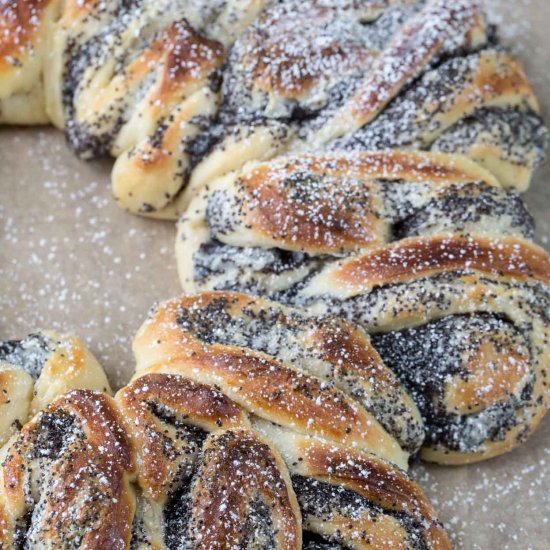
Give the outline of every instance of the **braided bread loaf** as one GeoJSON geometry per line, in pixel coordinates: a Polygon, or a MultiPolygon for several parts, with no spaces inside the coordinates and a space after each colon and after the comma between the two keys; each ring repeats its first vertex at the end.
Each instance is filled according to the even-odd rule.
{"type": "Polygon", "coordinates": [[[500,178],[504,186],[525,190],[546,146],[546,132],[540,120],[538,102],[518,63],[498,47],[495,35],[476,0],[368,0],[362,1],[322,0],[244,1],[150,0],[100,2],[96,0],[11,0],[0,3],[0,123],[41,123],[49,120],[65,130],[70,147],[85,158],[106,154],[117,157],[112,177],[114,194],[122,207],[145,215],[174,218],[184,211],[194,194],[216,177],[241,167],[247,160],[264,160],[286,151],[400,148],[460,152],[478,161],[500,178]]]}
{"type": "Polygon", "coordinates": [[[506,193],[492,175],[464,157],[437,153],[395,152],[313,155],[283,157],[264,163],[249,163],[240,173],[233,173],[214,181],[192,201],[187,212],[180,220],[176,247],[180,277],[184,290],[232,289],[277,296],[291,293],[296,286],[325,263],[395,240],[413,236],[458,233],[488,236],[511,235],[529,238],[533,235],[533,221],[516,193],[506,193]]]}
{"type": "Polygon", "coordinates": [[[547,311],[550,304],[550,256],[529,241],[534,223],[517,194],[505,191],[489,173],[462,156],[428,153],[381,152],[374,153],[287,157],[264,163],[249,163],[242,172],[221,178],[195,199],[180,222],[177,249],[180,276],[185,290],[226,289],[264,294],[317,315],[335,314],[361,325],[371,336],[371,344],[386,366],[392,370],[420,409],[425,431],[423,458],[449,464],[478,461],[503,453],[527,438],[547,411],[550,394],[547,385],[550,327],[547,311]]]}
{"type": "Polygon", "coordinates": [[[421,447],[424,431],[418,410],[390,370],[384,366],[362,330],[336,318],[315,319],[306,317],[302,312],[283,307],[279,304],[235,293],[213,292],[184,297],[162,305],[137,334],[133,347],[139,373],[142,369],[155,370],[157,362],[164,372],[169,366],[197,381],[216,385],[236,402],[259,417],[299,432],[348,444],[378,455],[406,469],[408,456],[400,447],[413,454],[421,447]]]}
{"type": "Polygon", "coordinates": [[[182,360],[169,362],[162,361],[138,373],[136,379],[118,393],[114,400],[103,394],[76,390],[60,398],[26,425],[15,442],[3,451],[5,455],[0,468],[0,545],[4,548],[197,548],[312,549],[325,548],[412,548],[449,549],[449,542],[433,510],[416,484],[402,470],[375,456],[339,443],[292,431],[246,412],[221,389],[188,379],[182,360]]]}
{"type": "Polygon", "coordinates": [[[110,392],[110,386],[103,369],[81,341],[72,336],[60,335],[51,331],[45,331],[32,334],[22,340],[5,341],[0,343],[0,446],[29,419],[65,392],[79,388],[110,392]]]}

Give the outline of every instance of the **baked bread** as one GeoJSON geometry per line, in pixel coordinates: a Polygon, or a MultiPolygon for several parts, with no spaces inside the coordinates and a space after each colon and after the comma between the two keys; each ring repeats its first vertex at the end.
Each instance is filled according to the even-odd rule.
{"type": "Polygon", "coordinates": [[[209,289],[232,289],[281,298],[281,294],[292,293],[297,285],[326,263],[395,240],[412,236],[448,233],[473,234],[489,237],[507,235],[529,238],[533,236],[533,221],[517,194],[505,191],[496,179],[477,164],[462,156],[437,153],[388,151],[376,153],[368,153],[286,156],[264,163],[248,163],[241,172],[230,174],[212,182],[192,202],[178,224],[176,251],[181,284],[186,292],[209,289]]]}
{"type": "Polygon", "coordinates": [[[302,514],[305,548],[352,548],[409,547],[448,548],[449,543],[433,512],[418,489],[395,464],[405,467],[407,454],[392,445],[388,432],[406,444],[410,452],[419,445],[421,421],[415,407],[390,371],[384,367],[362,331],[351,324],[335,318],[309,318],[299,311],[257,298],[229,292],[212,292],[177,298],[155,307],[134,338],[133,349],[136,361],[135,381],[151,387],[150,377],[169,376],[211,386],[245,410],[252,428],[275,446],[286,464],[302,514]],[[385,436],[379,422],[387,429],[385,436]]]}
{"type": "Polygon", "coordinates": [[[3,449],[0,472],[0,548],[60,548],[119,549],[128,547],[135,504],[135,497],[130,482],[135,475],[134,459],[128,437],[121,425],[120,415],[111,398],[104,394],[83,390],[76,390],[59,398],[27,423],[12,444],[3,449]]]}
{"type": "Polygon", "coordinates": [[[84,158],[108,154],[117,157],[112,176],[114,194],[121,207],[149,216],[175,218],[185,210],[191,198],[214,178],[241,167],[247,160],[262,160],[290,151],[356,150],[398,148],[460,152],[478,161],[499,178],[504,186],[524,190],[543,155],[548,137],[540,119],[538,103],[520,65],[498,46],[495,34],[476,0],[382,0],[378,1],[256,0],[206,2],[193,0],[123,2],[10,0],[0,4],[0,122],[21,124],[51,122],[65,130],[70,147],[84,158]]]}
{"type": "Polygon", "coordinates": [[[150,374],[137,379],[119,392],[117,402],[124,418],[136,452],[138,494],[136,512],[133,523],[132,544],[139,548],[267,548],[289,549],[299,548],[301,537],[300,513],[287,470],[280,456],[267,441],[251,431],[248,417],[240,407],[215,388],[197,383],[177,375],[150,374]]]}
{"type": "Polygon", "coordinates": [[[528,438],[548,408],[547,372],[549,328],[546,310],[550,302],[550,256],[529,241],[533,231],[533,221],[517,194],[505,190],[485,169],[461,156],[429,153],[384,152],[380,153],[313,155],[284,157],[265,163],[250,163],[239,173],[220,178],[194,200],[179,225],[177,248],[180,275],[185,291],[229,289],[265,295],[316,315],[335,314],[361,325],[371,337],[371,343],[410,394],[422,413],[426,438],[420,455],[429,460],[450,464],[476,461],[503,453],[528,438]]]}
{"type": "Polygon", "coordinates": [[[42,331],[29,335],[25,339],[0,342],[0,446],[29,419],[65,392],[81,388],[107,392],[111,391],[107,378],[101,366],[81,341],[73,336],[61,335],[52,331],[42,331]]]}
{"type": "Polygon", "coordinates": [[[196,381],[214,384],[242,406],[254,412],[258,416],[295,430],[360,447],[406,468],[407,456],[400,447],[412,454],[417,452],[423,442],[424,430],[417,408],[390,370],[385,367],[363,331],[356,326],[336,318],[308,318],[303,312],[261,299],[230,292],[213,292],[181,297],[160,305],[139,331],[133,345],[137,371],[154,368],[161,357],[163,372],[170,364],[196,381]],[[247,384],[242,388],[242,378],[249,378],[247,384]]]}
{"type": "Polygon", "coordinates": [[[353,319],[371,334],[373,345],[385,362],[408,388],[420,409],[426,425],[426,443],[421,455],[428,460],[449,464],[458,464],[486,459],[510,450],[526,440],[536,428],[549,407],[548,374],[550,327],[547,312],[550,305],[550,255],[532,243],[515,237],[495,238],[453,236],[431,236],[405,239],[326,266],[309,280],[295,297],[294,302],[317,314],[327,312],[353,319]]]}
{"type": "MultiPolygon", "coordinates": [[[[60,398],[25,426],[15,442],[7,449],[0,470],[0,543],[3,547],[159,549],[186,548],[314,549],[323,548],[377,548],[388,547],[450,549],[449,541],[430,504],[415,483],[400,469],[373,455],[333,442],[290,431],[247,413],[218,388],[198,383],[181,374],[165,373],[158,364],[155,372],[139,372],[136,379],[118,393],[114,400],[103,394],[78,389],[60,398]]],[[[174,372],[178,366],[165,364],[168,371],[174,372]]]]}

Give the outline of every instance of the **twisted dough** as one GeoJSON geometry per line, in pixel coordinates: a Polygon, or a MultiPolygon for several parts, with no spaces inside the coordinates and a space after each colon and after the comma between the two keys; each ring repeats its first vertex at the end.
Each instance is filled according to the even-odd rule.
{"type": "Polygon", "coordinates": [[[4,451],[5,457],[0,468],[0,543],[2,547],[57,548],[248,548],[288,550],[316,546],[312,538],[340,548],[451,548],[434,511],[416,484],[396,467],[369,454],[332,442],[296,433],[246,413],[219,389],[156,368],[157,372],[143,371],[113,399],[99,393],[79,389],[60,398],[25,426],[15,442],[4,451]]]}
{"type": "Polygon", "coordinates": [[[0,342],[0,446],[4,444],[11,435],[33,416],[62,394],[73,389],[84,388],[111,393],[110,386],[103,369],[82,342],[73,336],[61,335],[50,330],[32,334],[22,340],[0,342]]]}
{"type": "Polygon", "coordinates": [[[411,0],[355,2],[306,0],[206,2],[197,0],[116,2],[43,0],[10,0],[0,5],[0,123],[52,123],[65,130],[71,148],[85,158],[107,154],[117,157],[112,176],[114,194],[121,206],[139,214],[173,219],[185,210],[191,199],[214,178],[241,167],[247,160],[264,160],[288,151],[353,150],[400,148],[460,152],[480,162],[500,179],[504,186],[524,190],[543,155],[548,137],[539,117],[539,105],[520,65],[500,48],[479,4],[472,0],[411,0]]]}
{"type": "Polygon", "coordinates": [[[286,468],[277,452],[264,440],[252,432],[246,414],[233,402],[215,388],[196,383],[177,375],[147,374],[121,390],[116,398],[134,444],[137,462],[138,504],[133,526],[133,543],[142,548],[268,548],[288,549],[298,548],[301,540],[300,513],[286,468]]]}
{"type": "Polygon", "coordinates": [[[137,365],[136,383],[142,381],[149,389],[152,376],[184,377],[187,381],[206,382],[246,410],[252,427],[275,445],[286,463],[303,518],[304,542],[309,541],[311,532],[344,548],[422,547],[447,548],[449,544],[433,511],[417,488],[402,471],[389,464],[399,462],[402,456],[381,432],[374,417],[390,421],[388,429],[417,445],[419,419],[416,409],[397,381],[382,364],[361,330],[341,320],[308,318],[298,311],[256,298],[228,292],[216,292],[182,297],[158,306],[138,332],[133,347],[137,365]],[[374,412],[361,434],[358,422],[368,407],[374,412]],[[377,458],[363,448],[387,459],[377,458]]]}
{"type": "Polygon", "coordinates": [[[286,292],[291,294],[297,285],[331,259],[354,254],[373,246],[409,236],[454,233],[496,236],[509,234],[529,238],[533,235],[533,220],[516,194],[505,192],[494,177],[476,164],[461,156],[436,153],[394,152],[290,156],[263,163],[250,163],[239,173],[231,174],[213,182],[191,204],[179,223],[176,249],[180,278],[185,291],[226,288],[278,296],[286,292]]]}
{"type": "Polygon", "coordinates": [[[284,307],[279,304],[230,292],[214,292],[179,298],[163,304],[143,326],[133,342],[138,371],[155,369],[158,363],[163,372],[172,369],[198,381],[214,384],[238,403],[257,416],[302,433],[320,436],[364,449],[407,468],[407,456],[394,441],[394,436],[403,448],[413,453],[420,447],[423,437],[423,427],[416,407],[394,376],[383,364],[362,330],[336,318],[315,319],[306,317],[302,312],[284,307]]]}
{"type": "Polygon", "coordinates": [[[542,248],[517,238],[447,237],[438,236],[409,238],[327,266],[312,278],[297,295],[295,301],[317,313],[328,311],[353,319],[371,333],[381,334],[372,341],[388,365],[394,368],[416,397],[427,425],[426,444],[422,454],[426,459],[451,464],[477,461],[503,453],[523,442],[538,425],[549,406],[548,367],[550,328],[547,312],[550,304],[550,257],[542,248]]]}
{"type": "Polygon", "coordinates": [[[361,325],[372,337],[372,346],[408,391],[422,414],[426,437],[422,451],[424,458],[445,463],[470,462],[501,454],[525,440],[548,409],[547,368],[549,325],[546,309],[549,304],[550,259],[547,253],[529,242],[534,227],[531,218],[517,194],[506,192],[488,172],[462,156],[427,153],[381,152],[377,153],[292,156],[246,166],[242,172],[219,179],[193,201],[179,225],[177,248],[180,275],[185,289],[230,289],[265,294],[318,315],[335,314],[361,325]]]}
{"type": "Polygon", "coordinates": [[[103,394],[77,390],[61,397],[26,425],[13,444],[6,449],[0,472],[0,547],[5,548],[110,548],[119,549],[128,547],[135,504],[133,491],[130,484],[135,467],[128,438],[121,426],[120,416],[111,398],[103,394]]]}

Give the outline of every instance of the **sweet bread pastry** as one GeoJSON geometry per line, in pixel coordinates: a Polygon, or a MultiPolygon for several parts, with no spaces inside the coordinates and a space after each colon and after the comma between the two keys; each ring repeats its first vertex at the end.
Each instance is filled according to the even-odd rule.
{"type": "MultiPolygon", "coordinates": [[[[461,1],[451,4],[442,0],[391,2],[306,2],[290,0],[267,7],[231,48],[222,79],[221,102],[214,122],[193,145],[188,186],[170,204],[161,197],[159,187],[156,203],[161,210],[154,215],[171,216],[183,212],[195,193],[214,179],[252,160],[264,160],[285,153],[329,150],[432,149],[466,154],[494,172],[505,186],[525,190],[544,154],[548,135],[540,120],[538,103],[519,63],[495,45],[492,33],[477,2],[461,1]]],[[[138,182],[138,176],[121,157],[115,169],[115,195],[125,201],[116,183],[127,178],[138,182]]]]}
{"type": "Polygon", "coordinates": [[[212,292],[178,298],[160,305],[139,331],[133,346],[138,371],[153,368],[160,360],[163,372],[172,367],[194,380],[213,383],[242,406],[263,418],[302,432],[352,444],[388,459],[406,468],[406,456],[393,440],[409,453],[416,453],[423,442],[424,430],[417,408],[390,370],[385,367],[363,331],[356,326],[336,318],[308,318],[303,312],[272,302],[232,292],[212,292]],[[243,377],[248,378],[247,384],[241,388],[243,377]]]}
{"type": "MultiPolygon", "coordinates": [[[[158,176],[167,184],[162,196],[176,192],[187,169],[186,142],[191,140],[215,111],[218,100],[218,70],[225,57],[225,51],[239,32],[263,6],[262,0],[199,2],[189,0],[167,1],[111,2],[60,0],[35,1],[11,0],[0,5],[2,86],[0,90],[0,121],[7,123],[32,124],[50,121],[66,132],[69,144],[76,153],[85,158],[107,154],[124,155],[130,169],[137,170],[142,179],[144,201],[139,207],[146,212],[151,207],[145,200],[150,191],[145,187],[158,185],[158,176]],[[139,162],[133,166],[135,156],[139,156],[139,162]]],[[[132,182],[127,179],[119,191],[132,205],[132,182]]]]}
{"type": "MultiPolygon", "coordinates": [[[[374,416],[394,422],[387,430],[418,437],[419,418],[414,406],[397,381],[381,363],[360,329],[340,320],[307,318],[303,313],[262,299],[229,292],[213,292],[177,298],[156,307],[137,333],[133,346],[136,362],[135,380],[129,385],[142,384],[138,399],[151,402],[146,392],[157,392],[154,386],[157,380],[170,381],[167,386],[170,393],[181,384],[208,385],[246,411],[249,425],[275,446],[285,462],[302,515],[305,548],[331,546],[360,548],[377,547],[447,548],[449,543],[433,511],[418,489],[394,463],[400,464],[402,455],[379,435],[374,416]],[[366,433],[358,439],[356,433],[360,410],[371,401],[373,413],[366,433]],[[310,372],[322,381],[321,391],[310,372]],[[351,403],[351,398],[356,402],[349,408],[341,408],[341,404],[351,403]],[[293,378],[291,364],[299,375],[293,378]],[[334,388],[343,388],[341,395],[334,388]]],[[[210,407],[203,405],[200,410],[210,412],[210,407]]]]}
{"type": "Polygon", "coordinates": [[[214,387],[196,383],[181,376],[165,374],[148,374],[131,383],[119,392],[116,399],[127,426],[136,454],[138,488],[136,514],[133,521],[132,547],[147,548],[299,548],[301,537],[300,513],[287,470],[279,454],[263,438],[251,431],[249,419],[242,409],[214,387]]]}
{"type": "Polygon", "coordinates": [[[194,199],[178,224],[176,251],[180,278],[185,291],[212,289],[230,289],[274,296],[289,292],[325,263],[337,258],[351,255],[374,246],[410,236],[455,233],[490,236],[511,235],[532,238],[534,222],[516,193],[506,192],[492,175],[465,157],[438,153],[389,151],[376,153],[368,153],[285,156],[266,163],[250,163],[242,170],[214,181],[194,199]]]}
{"type": "Polygon", "coordinates": [[[82,342],[73,336],[61,335],[52,331],[42,331],[29,335],[25,339],[0,342],[0,446],[29,419],[59,396],[72,389],[84,388],[106,392],[111,392],[107,378],[102,368],[82,342]]]}
{"type": "Polygon", "coordinates": [[[96,391],[76,390],[59,398],[24,427],[14,442],[6,450],[0,469],[0,543],[3,547],[96,548],[273,548],[283,550],[306,548],[367,548],[394,547],[445,550],[451,545],[433,509],[417,485],[400,469],[373,455],[333,442],[290,431],[248,413],[216,387],[195,382],[184,375],[158,372],[142,372],[113,399],[96,391]]]}
{"type": "Polygon", "coordinates": [[[148,372],[163,372],[181,374],[194,380],[216,386],[225,394],[241,406],[263,419],[304,434],[321,437],[330,441],[339,442],[375,454],[406,469],[408,462],[408,455],[367,409],[345,392],[300,368],[298,363],[289,363],[276,360],[264,353],[237,346],[224,345],[215,341],[209,345],[176,327],[165,341],[175,347],[174,353],[163,354],[162,328],[169,325],[159,319],[158,323],[147,325],[153,329],[139,335],[136,343],[138,372],[146,368],[148,372]],[[139,353],[140,347],[154,349],[156,340],[161,340],[161,347],[152,364],[144,362],[139,353]]]}
{"type": "Polygon", "coordinates": [[[240,168],[247,160],[264,160],[285,152],[398,148],[460,152],[480,162],[507,186],[524,190],[542,157],[548,137],[539,116],[539,105],[519,63],[501,48],[479,4],[473,0],[410,0],[359,2],[337,0],[208,2],[187,0],[123,2],[11,0],[0,4],[0,123],[52,123],[65,130],[70,147],[85,158],[108,154],[117,158],[112,175],[114,195],[121,206],[133,212],[156,217],[177,218],[197,192],[216,177],[240,168]]]}
{"type": "Polygon", "coordinates": [[[432,508],[423,495],[418,486],[409,479],[404,472],[373,456],[306,436],[288,432],[260,420],[254,427],[274,441],[288,464],[294,489],[300,506],[305,531],[303,548],[314,549],[343,548],[417,548],[450,549],[450,543],[432,508]]]}
{"type": "Polygon", "coordinates": [[[525,191],[537,166],[542,162],[548,143],[547,132],[540,121],[536,99],[519,66],[508,54],[496,49],[490,49],[447,61],[427,72],[398,97],[371,123],[331,144],[331,150],[359,150],[408,149],[431,150],[465,154],[486,168],[496,176],[504,187],[525,191]]]}
{"type": "Polygon", "coordinates": [[[5,449],[0,471],[0,548],[91,548],[128,548],[135,505],[134,492],[130,484],[135,472],[134,458],[128,436],[122,428],[120,416],[111,398],[104,394],[85,390],[76,390],[60,397],[26,424],[13,443],[5,449]]]}
{"type": "Polygon", "coordinates": [[[421,410],[426,426],[426,440],[422,455],[429,460],[450,464],[477,461],[503,453],[523,442],[538,425],[549,407],[548,368],[550,326],[547,313],[550,302],[550,257],[546,251],[527,241],[515,237],[495,238],[453,236],[413,237],[373,249],[354,257],[330,264],[312,277],[296,295],[294,302],[318,314],[328,311],[355,320],[372,335],[372,344],[409,390],[421,410]]]}
{"type": "MultiPolygon", "coordinates": [[[[448,540],[432,509],[419,489],[403,472],[386,461],[337,442],[302,434],[256,415],[254,410],[249,410],[247,415],[230,399],[224,387],[206,386],[189,378],[189,370],[183,368],[184,359],[173,354],[164,357],[165,346],[161,346],[158,355],[159,362],[136,373],[136,379],[117,396],[125,417],[138,435],[137,448],[143,449],[142,468],[152,473],[157,494],[166,494],[162,490],[182,469],[180,461],[189,461],[196,453],[196,430],[191,430],[192,449],[167,446],[165,437],[171,438],[173,433],[189,433],[188,424],[198,426],[200,432],[222,429],[220,438],[228,438],[228,433],[239,433],[253,428],[263,448],[235,466],[231,460],[230,474],[217,481],[217,472],[200,465],[198,472],[208,474],[207,506],[218,482],[228,492],[255,481],[257,459],[261,462],[260,475],[269,477],[260,481],[267,493],[254,504],[261,508],[267,504],[267,510],[255,512],[255,523],[261,525],[267,511],[274,524],[266,529],[284,539],[278,546],[269,539],[256,545],[260,548],[299,548],[300,527],[294,524],[302,518],[304,547],[316,539],[343,547],[369,548],[390,545],[417,548],[448,548],[448,540]],[[267,441],[271,442],[274,463],[283,477],[278,477],[275,470],[264,462],[264,456],[269,447],[267,441]],[[284,522],[286,529],[274,530],[275,522],[284,522]],[[158,454],[170,459],[164,468],[158,454]],[[227,489],[227,479],[236,479],[227,489]],[[279,489],[272,494],[274,481],[279,489]],[[158,419],[148,420],[152,413],[158,419]],[[133,403],[128,406],[128,395],[133,403]],[[134,416],[139,409],[139,420],[134,416]],[[252,469],[246,464],[252,460],[252,469]],[[296,500],[302,513],[297,510],[296,500]]],[[[208,518],[204,521],[191,522],[192,539],[197,540],[197,529],[210,541],[215,540],[227,529],[227,516],[223,514],[224,528],[206,512],[191,512],[191,517],[208,518]]],[[[246,521],[238,512],[235,529],[224,535],[231,541],[246,521]]],[[[246,489],[240,500],[243,506],[253,505],[246,489]]],[[[206,479],[198,478],[193,495],[206,479]]],[[[181,510],[178,515],[179,525],[184,514],[181,510]]],[[[250,453],[247,443],[242,452],[250,453]]],[[[183,498],[178,494],[178,504],[183,503],[183,498]]],[[[243,388],[251,379],[242,381],[243,388]]],[[[143,481],[142,486],[148,487],[148,481],[143,481]]],[[[166,531],[172,529],[165,523],[166,531]]],[[[230,530],[234,522],[229,520],[230,530]]]]}
{"type": "Polygon", "coordinates": [[[462,156],[428,153],[382,152],[378,153],[289,156],[264,163],[249,164],[239,173],[222,177],[195,199],[180,222],[177,249],[181,281],[186,291],[228,289],[263,294],[316,315],[335,314],[359,324],[371,335],[371,344],[420,408],[426,434],[421,456],[442,463],[462,463],[485,459],[513,448],[533,431],[548,408],[547,367],[549,328],[546,313],[550,295],[550,256],[529,241],[533,231],[533,221],[517,194],[505,191],[491,174],[462,156]]]}

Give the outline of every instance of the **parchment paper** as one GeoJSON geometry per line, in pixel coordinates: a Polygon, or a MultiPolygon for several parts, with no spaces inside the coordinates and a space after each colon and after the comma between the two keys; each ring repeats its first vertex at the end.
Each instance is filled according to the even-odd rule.
{"type": "MultiPolygon", "coordinates": [[[[110,161],[86,163],[77,159],[67,150],[62,134],[50,128],[0,129],[0,339],[21,337],[37,328],[51,328],[72,332],[84,338],[107,371],[114,386],[118,387],[126,382],[133,370],[130,346],[131,340],[153,302],[179,294],[173,250],[174,224],[141,219],[119,210],[110,196],[109,179],[110,161]]],[[[447,526],[456,547],[478,549],[550,549],[550,418],[546,418],[538,432],[520,449],[508,455],[474,466],[451,469],[415,463],[412,473],[423,485],[447,526]]],[[[550,124],[550,9],[549,0],[487,0],[501,26],[501,33],[522,59],[541,99],[546,120],[550,124]]],[[[547,247],[550,234],[550,167],[548,163],[540,172],[526,199],[538,222],[538,240],[547,247]]]]}

